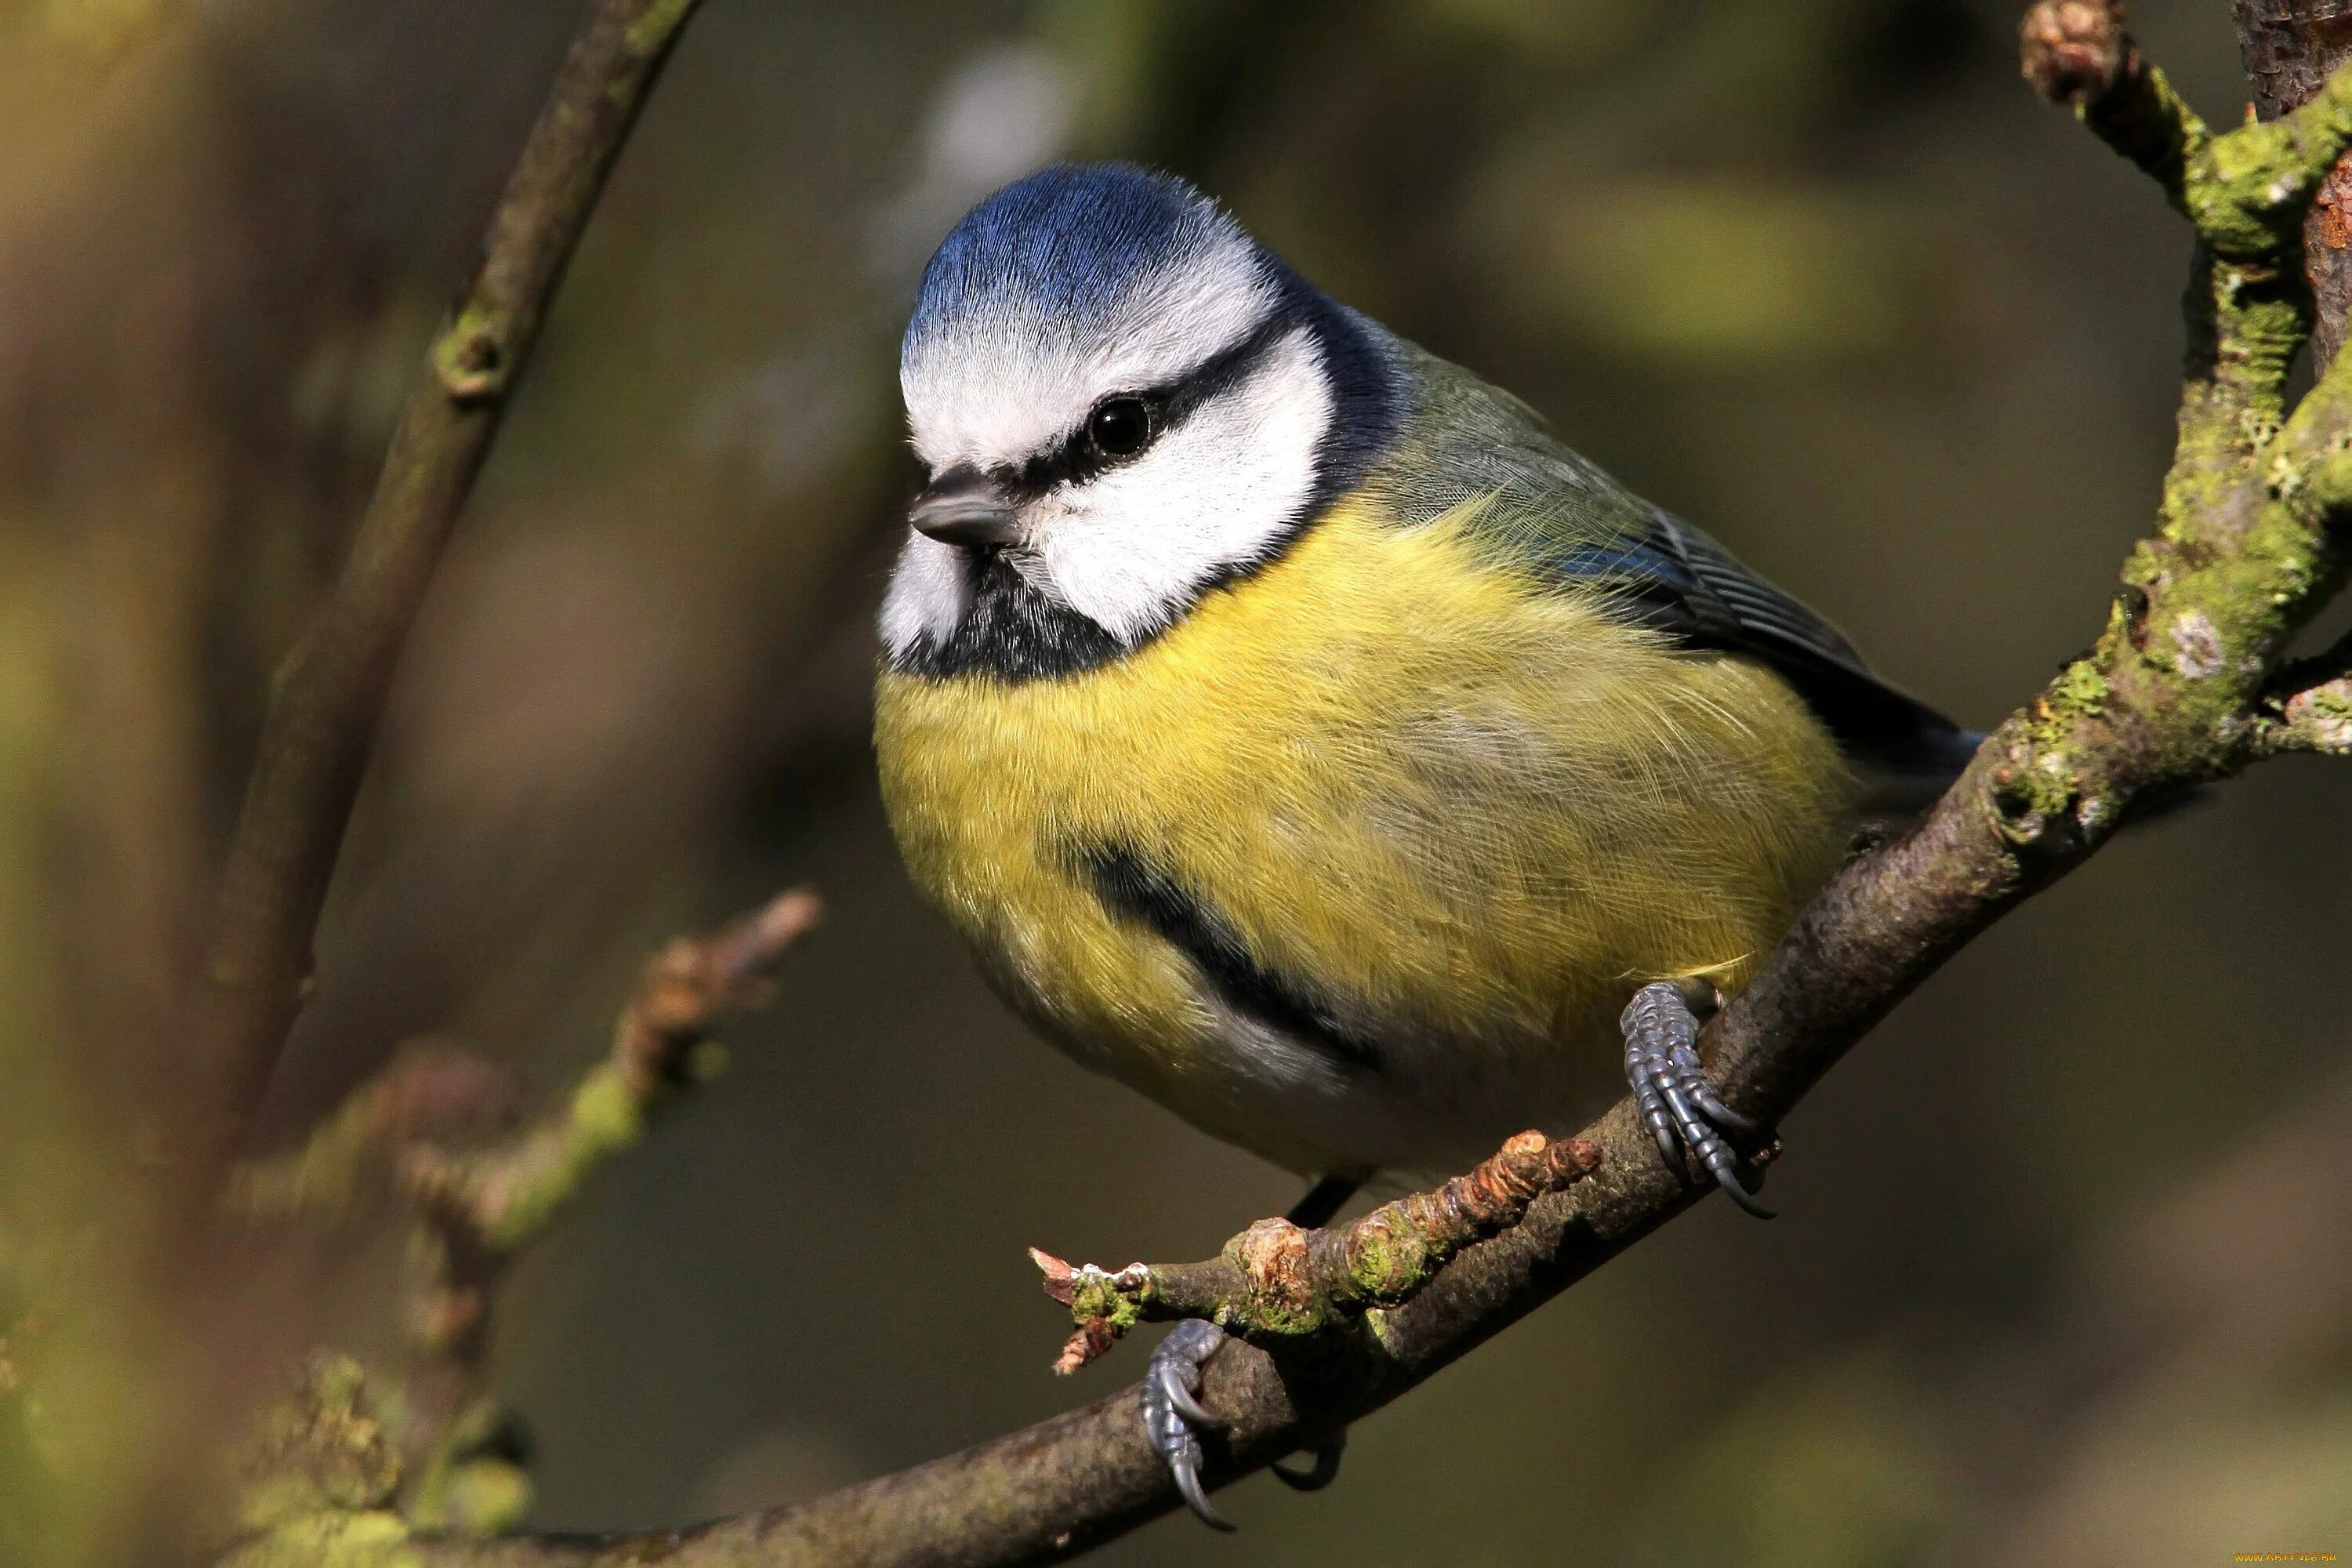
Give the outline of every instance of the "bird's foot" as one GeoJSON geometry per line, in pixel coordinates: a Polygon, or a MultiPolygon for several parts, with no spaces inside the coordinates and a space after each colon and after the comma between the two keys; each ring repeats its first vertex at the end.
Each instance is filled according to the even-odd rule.
{"type": "Polygon", "coordinates": [[[1222,1329],[1206,1320],[1193,1319],[1178,1322],[1152,1352],[1141,1388],[1140,1404],[1147,1442],[1171,1472],[1184,1500],[1199,1519],[1216,1529],[1230,1531],[1237,1528],[1209,1503],[1199,1472],[1203,1458],[1199,1428],[1221,1425],[1198,1399],[1203,1365],[1227,1336],[1222,1329]]]}
{"type": "Polygon", "coordinates": [[[1686,1154],[1695,1158],[1740,1208],[1761,1218],[1773,1217],[1738,1177],[1739,1159],[1723,1137],[1723,1129],[1748,1135],[1760,1131],[1757,1122],[1728,1109],[1707,1083],[1695,1047],[1701,1023],[1680,988],[1673,983],[1660,982],[1643,986],[1621,1016],[1627,1075],[1642,1121],[1652,1132],[1669,1165],[1682,1169],[1686,1154]]]}
{"type": "MultiPolygon", "coordinates": [[[[1203,1456],[1200,1429],[1223,1425],[1198,1399],[1204,1363],[1227,1337],[1224,1331],[1204,1319],[1180,1321],[1153,1351],[1142,1385],[1140,1402],[1147,1442],[1171,1472],[1185,1502],[1203,1522],[1226,1532],[1237,1528],[1209,1503],[1200,1475],[1203,1456]]],[[[1337,1479],[1347,1438],[1343,1429],[1315,1447],[1309,1467],[1294,1469],[1278,1461],[1269,1467],[1278,1480],[1300,1492],[1321,1490],[1337,1479]]]]}
{"type": "MultiPolygon", "coordinates": [[[[1195,1319],[1179,1322],[1152,1352],[1141,1389],[1140,1404],[1147,1441],[1170,1471],[1188,1505],[1202,1521],[1223,1531],[1237,1528],[1210,1506],[1199,1476],[1202,1457],[1199,1428],[1222,1425],[1198,1400],[1204,1363],[1227,1336],[1213,1322],[1195,1319]]],[[[1370,1175],[1368,1172],[1335,1173],[1318,1181],[1284,1216],[1302,1229],[1318,1229],[1328,1224],[1370,1175]]],[[[1270,1468],[1278,1479],[1299,1492],[1320,1490],[1336,1479],[1346,1441],[1344,1429],[1315,1448],[1310,1468],[1294,1470],[1276,1461],[1270,1468]]]]}

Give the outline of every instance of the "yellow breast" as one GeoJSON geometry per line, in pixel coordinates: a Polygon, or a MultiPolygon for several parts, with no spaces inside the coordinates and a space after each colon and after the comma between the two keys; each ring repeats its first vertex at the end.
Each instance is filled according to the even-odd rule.
{"type": "Polygon", "coordinates": [[[1017,1005],[1080,1058],[1126,1078],[1209,1130],[1303,1169],[1426,1164],[1586,1110],[1614,1088],[1613,1015],[1641,982],[1697,973],[1736,984],[1834,859],[1850,782],[1829,736],[1779,679],[1743,659],[1682,654],[1575,595],[1545,591],[1482,558],[1459,517],[1400,530],[1342,508],[1264,571],[1206,597],[1179,624],[1125,659],[1070,677],[1018,683],[886,674],[878,690],[877,738],[886,802],[911,871],[1017,1005]],[[1158,936],[1108,911],[1074,862],[1073,848],[1105,845],[1133,850],[1217,911],[1263,967],[1307,981],[1381,1040],[1378,1070],[1311,1072],[1236,1022],[1188,961],[1158,936]]]}

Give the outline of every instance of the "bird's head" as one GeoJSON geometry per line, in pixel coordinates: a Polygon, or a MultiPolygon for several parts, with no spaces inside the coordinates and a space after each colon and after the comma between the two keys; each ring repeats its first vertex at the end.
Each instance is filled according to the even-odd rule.
{"type": "MultiPolygon", "coordinates": [[[[1389,372],[1367,324],[1309,287],[1192,187],[1173,176],[1113,164],[1056,167],[1018,182],[981,203],[947,237],[927,268],[902,351],[901,379],[914,449],[929,472],[882,616],[884,643],[899,665],[989,663],[976,637],[1028,637],[1055,616],[1069,623],[1048,637],[1104,654],[1136,646],[1177,618],[1202,592],[1275,557],[1386,437],[1389,372]],[[984,604],[992,590],[1028,597],[1018,616],[984,604]]],[[[1015,666],[1050,669],[1055,659],[1012,650],[1015,666]]]]}

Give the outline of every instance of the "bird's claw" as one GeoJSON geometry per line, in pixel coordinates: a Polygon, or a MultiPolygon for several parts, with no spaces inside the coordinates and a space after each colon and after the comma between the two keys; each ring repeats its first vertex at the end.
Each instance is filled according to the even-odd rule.
{"type": "Polygon", "coordinates": [[[1700,1023],[1678,986],[1661,981],[1642,987],[1621,1016],[1627,1075],[1640,1116],[1669,1164],[1680,1170],[1686,1154],[1695,1157],[1738,1206],[1760,1218],[1773,1217],[1738,1177],[1738,1160],[1717,1128],[1749,1133],[1760,1131],[1758,1123],[1726,1106],[1706,1080],[1696,1046],[1700,1023]]]}
{"type": "Polygon", "coordinates": [[[1204,1457],[1197,1427],[1221,1425],[1196,1397],[1204,1363],[1226,1337],[1223,1331],[1210,1321],[1195,1319],[1179,1322],[1152,1352],[1141,1390],[1141,1410],[1147,1443],[1169,1469],[1185,1503],[1206,1524],[1227,1532],[1237,1528],[1210,1504],[1199,1473],[1204,1457]]]}
{"type": "MultiPolygon", "coordinates": [[[[1152,1352],[1139,1394],[1146,1441],[1168,1468],[1187,1505],[1204,1523],[1228,1532],[1237,1528],[1210,1505],[1200,1475],[1203,1456],[1199,1429],[1225,1425],[1197,1398],[1205,1363],[1226,1338],[1224,1331],[1208,1320],[1181,1321],[1152,1352]]],[[[1308,1230],[1326,1226],[1368,1177],[1369,1172],[1334,1173],[1318,1181],[1286,1216],[1291,1224],[1308,1230]]],[[[1278,1479],[1297,1491],[1318,1491],[1336,1479],[1347,1437],[1343,1429],[1318,1445],[1307,1469],[1287,1468],[1277,1460],[1270,1467],[1278,1479]]]]}
{"type": "MultiPolygon", "coordinates": [[[[1170,1470],[1185,1502],[1201,1520],[1218,1530],[1231,1531],[1237,1528],[1210,1504],[1199,1473],[1203,1457],[1198,1428],[1220,1426],[1223,1422],[1200,1404],[1197,1394],[1204,1363],[1227,1336],[1213,1322],[1197,1319],[1180,1321],[1152,1352],[1141,1389],[1142,1416],[1148,1443],[1170,1470]]],[[[1346,1442],[1344,1429],[1317,1446],[1310,1467],[1292,1469],[1277,1460],[1269,1467],[1281,1482],[1300,1492],[1320,1490],[1337,1479],[1346,1442]]]]}

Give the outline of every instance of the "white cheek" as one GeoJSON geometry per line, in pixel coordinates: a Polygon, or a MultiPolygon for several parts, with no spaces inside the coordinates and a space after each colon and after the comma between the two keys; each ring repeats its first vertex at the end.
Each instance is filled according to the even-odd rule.
{"type": "Polygon", "coordinates": [[[1317,447],[1331,419],[1331,400],[1314,341],[1302,330],[1280,342],[1248,380],[1203,405],[1140,458],[1041,505],[1030,520],[1039,560],[1066,604],[1130,645],[1161,626],[1221,572],[1265,557],[1294,524],[1313,492],[1317,447]]]}
{"type": "Polygon", "coordinates": [[[879,616],[880,637],[891,655],[903,656],[919,640],[945,641],[968,611],[973,597],[969,565],[961,550],[911,531],[891,576],[879,616]]]}

